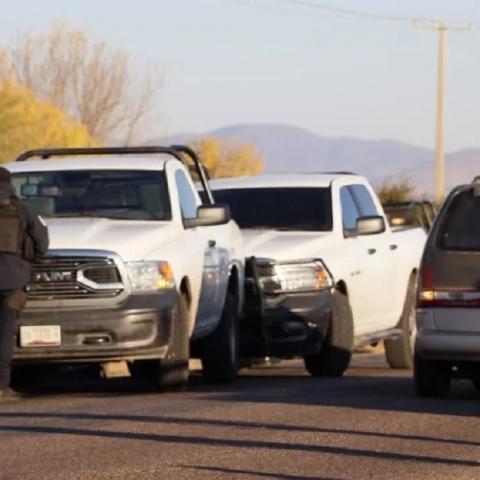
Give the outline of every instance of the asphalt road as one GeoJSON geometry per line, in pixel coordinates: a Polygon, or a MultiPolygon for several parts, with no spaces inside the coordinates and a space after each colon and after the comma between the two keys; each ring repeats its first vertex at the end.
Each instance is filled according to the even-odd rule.
{"type": "Polygon", "coordinates": [[[298,361],[244,371],[236,385],[213,388],[194,376],[188,392],[176,394],[137,393],[132,383],[99,382],[77,388],[65,386],[17,401],[0,404],[0,478],[29,480],[68,479],[319,479],[329,480],[384,479],[480,479],[480,398],[470,382],[456,382],[449,399],[442,400],[422,400],[415,397],[409,372],[395,372],[388,369],[379,355],[357,355],[346,377],[339,379],[313,379],[307,376],[298,361]]]}

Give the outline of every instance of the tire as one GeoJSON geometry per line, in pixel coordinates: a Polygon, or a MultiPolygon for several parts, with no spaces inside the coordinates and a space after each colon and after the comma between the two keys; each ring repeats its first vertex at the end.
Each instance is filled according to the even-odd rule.
{"type": "Polygon", "coordinates": [[[237,303],[235,296],[231,293],[227,293],[225,303],[220,322],[215,331],[201,342],[201,358],[203,369],[203,375],[209,381],[216,383],[229,383],[235,380],[239,366],[239,327],[237,303]]]}
{"type": "Polygon", "coordinates": [[[135,362],[132,369],[133,376],[140,380],[146,380],[156,390],[164,392],[175,392],[184,391],[188,385],[189,373],[188,365],[189,361],[188,310],[186,298],[182,295],[180,295],[174,310],[171,335],[168,350],[165,358],[157,360],[148,360],[135,362]]]}
{"type": "Polygon", "coordinates": [[[50,370],[46,365],[23,365],[13,367],[12,370],[11,385],[13,389],[21,391],[28,391],[41,390],[48,382],[50,370]]]}
{"type": "Polygon", "coordinates": [[[402,331],[402,335],[398,338],[385,341],[385,353],[387,362],[392,369],[411,369],[413,366],[413,348],[415,333],[415,303],[416,281],[416,277],[412,276],[410,280],[406,297],[400,321],[398,326],[402,331]]]}
{"type": "Polygon", "coordinates": [[[304,363],[307,370],[312,376],[323,376],[338,377],[343,375],[350,362],[353,349],[354,338],[353,317],[347,296],[336,290],[332,297],[332,316],[327,337],[319,353],[311,354],[304,357],[304,363]]]}
{"type": "Polygon", "coordinates": [[[424,359],[417,353],[414,354],[414,380],[416,391],[418,396],[422,397],[439,398],[443,398],[447,396],[449,392],[451,380],[447,370],[436,362],[431,360],[424,359]]]}

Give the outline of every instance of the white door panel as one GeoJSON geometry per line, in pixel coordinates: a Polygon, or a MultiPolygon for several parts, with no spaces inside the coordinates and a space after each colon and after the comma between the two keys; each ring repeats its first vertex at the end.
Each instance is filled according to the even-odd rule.
{"type": "Polygon", "coordinates": [[[391,234],[388,232],[383,234],[364,236],[365,244],[368,257],[369,282],[371,288],[369,296],[371,304],[371,322],[372,330],[381,330],[393,327],[397,322],[395,315],[396,305],[399,288],[397,270],[397,257],[395,249],[390,249],[391,234]]]}

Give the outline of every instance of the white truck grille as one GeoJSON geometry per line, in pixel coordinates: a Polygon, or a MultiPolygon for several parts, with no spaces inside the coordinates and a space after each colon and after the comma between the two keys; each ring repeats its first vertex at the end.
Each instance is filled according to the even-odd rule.
{"type": "Polygon", "coordinates": [[[35,262],[32,266],[32,279],[27,289],[29,301],[67,300],[84,299],[103,299],[113,298],[119,295],[125,290],[118,268],[113,258],[93,256],[48,256],[35,262]]]}

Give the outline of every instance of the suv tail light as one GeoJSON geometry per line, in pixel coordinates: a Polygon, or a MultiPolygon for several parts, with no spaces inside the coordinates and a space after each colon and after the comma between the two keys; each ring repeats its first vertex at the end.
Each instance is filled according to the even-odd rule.
{"type": "Polygon", "coordinates": [[[417,307],[422,308],[480,308],[480,291],[456,289],[454,290],[436,288],[434,280],[433,269],[431,264],[424,264],[421,269],[417,302],[417,307]]]}
{"type": "Polygon", "coordinates": [[[434,290],[425,291],[423,290],[419,292],[418,308],[480,308],[480,291],[456,291],[434,290]]]}
{"type": "Polygon", "coordinates": [[[422,308],[433,308],[433,304],[435,295],[433,277],[433,266],[429,263],[424,263],[421,268],[420,273],[418,285],[417,303],[417,307],[422,308]]]}

